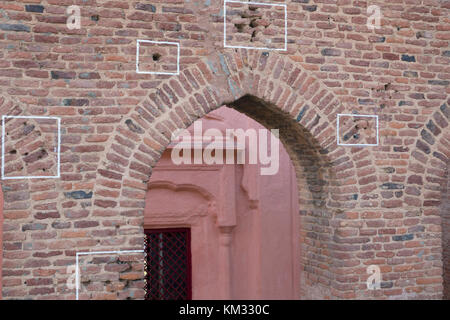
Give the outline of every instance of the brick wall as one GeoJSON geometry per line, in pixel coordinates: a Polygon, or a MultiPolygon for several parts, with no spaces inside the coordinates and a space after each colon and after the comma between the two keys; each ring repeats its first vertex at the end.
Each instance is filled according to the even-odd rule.
{"type": "MultiPolygon", "coordinates": [[[[401,1],[303,0],[287,1],[287,51],[224,48],[223,3],[208,1],[157,0],[152,2],[99,0],[95,1],[28,0],[0,2],[0,110],[2,115],[27,116],[27,120],[8,120],[5,126],[5,176],[53,176],[58,174],[55,151],[56,123],[35,116],[59,117],[61,121],[60,178],[4,180],[3,298],[73,299],[76,293],[67,283],[76,252],[89,251],[140,249],[143,243],[143,212],[147,180],[175,129],[185,127],[214,108],[227,104],[249,115],[269,128],[277,128],[297,170],[301,220],[302,296],[306,298],[443,298],[443,241],[448,233],[442,220],[450,154],[449,106],[450,50],[450,1],[405,0],[401,1]],[[157,75],[136,73],[136,44],[138,39],[180,42],[180,75],[157,75]],[[364,147],[337,146],[337,137],[344,143],[374,142],[376,129],[372,121],[350,117],[343,119],[337,131],[337,114],[379,115],[379,145],[364,147]],[[366,287],[368,265],[379,265],[382,273],[381,290],[370,291],[366,287]],[[66,7],[79,3],[81,10],[81,29],[70,30],[66,25],[66,7]],[[367,6],[373,4],[382,8],[381,29],[367,28],[367,6]]],[[[283,46],[282,9],[231,8],[226,28],[228,45],[250,44],[275,49],[283,46]]],[[[134,272],[117,267],[88,265],[80,273],[92,272],[96,285],[85,284],[84,298],[124,298],[123,287],[127,287],[128,297],[139,298],[141,281],[134,272]]],[[[157,55],[147,58],[142,66],[148,72],[153,68],[173,72],[174,48],[161,48],[157,55]]],[[[104,263],[120,265],[123,261],[113,258],[104,263]]]]}
{"type": "Polygon", "coordinates": [[[450,187],[450,183],[449,166],[447,166],[447,187],[446,191],[443,195],[443,198],[441,212],[443,221],[442,225],[443,239],[443,253],[444,275],[444,298],[448,300],[450,299],[450,192],[449,194],[450,187]]]}
{"type": "MultiPolygon", "coordinates": [[[[3,250],[3,243],[2,239],[3,227],[3,193],[1,189],[0,191],[0,266],[1,266],[2,266],[3,250]]],[[[0,300],[2,297],[2,272],[1,267],[0,268],[0,300]]]]}

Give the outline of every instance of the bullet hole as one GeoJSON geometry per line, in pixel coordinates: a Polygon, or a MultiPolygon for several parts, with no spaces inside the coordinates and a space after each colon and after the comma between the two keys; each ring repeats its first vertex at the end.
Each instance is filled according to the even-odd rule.
{"type": "Polygon", "coordinates": [[[239,33],[242,33],[244,29],[245,24],[235,24],[235,26],[239,33]]]}
{"type": "Polygon", "coordinates": [[[258,26],[256,20],[258,19],[252,19],[249,25],[250,25],[250,27],[254,28],[258,26]]]}
{"type": "Polygon", "coordinates": [[[47,153],[45,150],[41,149],[37,158],[40,160],[41,159],[48,154],[47,153]]]}
{"type": "Polygon", "coordinates": [[[93,15],[90,17],[92,21],[99,21],[99,15],[93,15]]]}
{"type": "Polygon", "coordinates": [[[12,150],[8,153],[13,154],[17,154],[17,150],[12,150]]]}
{"type": "Polygon", "coordinates": [[[353,138],[357,139],[361,136],[359,134],[355,134],[354,133],[353,138]]]}
{"type": "Polygon", "coordinates": [[[25,152],[24,155],[26,156],[30,153],[27,152],[25,152]]]}
{"type": "Polygon", "coordinates": [[[152,56],[153,61],[159,61],[161,57],[162,56],[158,53],[154,53],[152,56]]]}

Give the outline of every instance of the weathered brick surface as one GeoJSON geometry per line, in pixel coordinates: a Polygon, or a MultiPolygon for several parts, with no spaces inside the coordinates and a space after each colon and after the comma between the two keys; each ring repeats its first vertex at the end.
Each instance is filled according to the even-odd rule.
{"type": "MultiPolygon", "coordinates": [[[[188,125],[214,108],[228,103],[270,128],[277,128],[297,170],[301,220],[302,296],[308,298],[423,298],[440,299],[449,290],[448,211],[448,166],[450,154],[450,134],[449,1],[376,1],[383,13],[381,29],[370,30],[366,25],[368,2],[352,0],[288,0],[288,52],[223,49],[223,3],[206,1],[156,0],[152,4],[136,1],[71,1],[47,0],[38,4],[33,1],[1,1],[0,6],[0,109],[1,115],[57,116],[61,118],[61,179],[4,180],[3,273],[3,298],[74,299],[74,290],[67,288],[68,266],[74,264],[76,251],[141,249],[143,241],[143,213],[146,184],[173,131],[188,125]],[[136,74],[136,39],[180,42],[180,74],[176,76],[136,74]],[[380,121],[380,145],[376,147],[344,147],[336,145],[336,119],[338,113],[377,114],[380,121]],[[369,291],[366,287],[366,267],[373,264],[381,267],[383,281],[381,290],[369,291]],[[73,4],[81,5],[82,29],[69,30],[66,26],[66,7],[73,4]]],[[[142,292],[137,274],[122,276],[114,261],[90,264],[92,273],[84,279],[85,298],[141,298],[142,292]]],[[[43,168],[25,168],[40,161],[37,147],[26,141],[27,135],[47,132],[44,125],[36,123],[32,131],[21,129],[24,142],[19,152],[4,155],[13,172],[32,172],[43,168]]],[[[243,19],[236,22],[249,37],[269,23],[278,24],[278,19],[243,19]]]]}
{"type": "Polygon", "coordinates": [[[450,299],[450,286],[447,284],[450,284],[450,191],[450,176],[448,173],[449,169],[449,165],[447,165],[447,188],[445,192],[443,192],[442,199],[442,209],[441,207],[442,223],[443,255],[444,275],[444,283],[446,284],[444,287],[444,298],[448,300],[450,299]]]}

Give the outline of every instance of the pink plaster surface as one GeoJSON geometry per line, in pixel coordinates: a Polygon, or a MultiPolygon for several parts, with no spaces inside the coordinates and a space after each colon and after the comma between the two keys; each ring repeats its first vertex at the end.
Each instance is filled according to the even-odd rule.
{"type": "MultiPolygon", "coordinates": [[[[240,164],[219,165],[193,164],[174,165],[171,160],[171,149],[166,150],[152,174],[146,199],[144,225],[146,229],[157,228],[191,227],[192,273],[192,299],[297,299],[299,295],[300,280],[299,269],[299,238],[297,189],[294,168],[286,151],[280,142],[280,164],[278,173],[270,176],[260,176],[260,165],[240,164]]],[[[261,125],[248,117],[228,107],[221,107],[198,121],[202,121],[203,129],[217,128],[224,132],[226,128],[246,128],[264,129],[261,125]]],[[[193,133],[192,125],[188,130],[193,133]]]]}

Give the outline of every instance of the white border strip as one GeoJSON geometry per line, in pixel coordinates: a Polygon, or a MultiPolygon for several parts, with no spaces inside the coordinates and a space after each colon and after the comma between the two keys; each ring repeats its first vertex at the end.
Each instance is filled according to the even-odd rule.
{"type": "Polygon", "coordinates": [[[145,253],[145,251],[143,250],[125,250],[123,251],[108,251],[88,252],[77,252],[76,255],[76,271],[75,269],[76,275],[76,300],[79,300],[79,276],[80,278],[79,269],[79,256],[86,255],[96,255],[109,254],[138,253],[145,253]]]}
{"type": "Polygon", "coordinates": [[[179,75],[180,67],[180,44],[177,42],[156,41],[150,40],[143,40],[137,39],[136,60],[136,72],[139,74],[150,74],[171,75],[179,75]],[[175,45],[177,46],[177,69],[176,73],[172,72],[166,72],[144,71],[140,71],[139,68],[139,58],[140,44],[141,42],[146,43],[162,44],[175,45]]]}
{"type": "Polygon", "coordinates": [[[227,48],[253,49],[258,50],[262,50],[283,51],[287,51],[287,5],[285,4],[271,3],[249,2],[240,1],[234,0],[224,0],[224,47],[227,48]],[[235,46],[227,45],[226,38],[226,12],[227,14],[226,5],[228,3],[237,3],[255,5],[278,6],[284,7],[285,19],[285,28],[284,37],[285,39],[284,44],[284,48],[273,48],[259,47],[239,46],[235,46]]]}
{"type": "Polygon", "coordinates": [[[58,117],[34,116],[12,116],[2,115],[2,146],[1,157],[2,155],[1,164],[1,180],[24,179],[49,179],[60,178],[60,158],[61,136],[61,119],[58,117]],[[57,176],[23,176],[9,177],[5,177],[4,170],[5,165],[4,161],[5,157],[5,121],[7,118],[24,119],[48,119],[57,120],[58,132],[57,156],[57,176]]]}
{"type": "Polygon", "coordinates": [[[337,114],[337,145],[342,146],[378,146],[379,144],[379,124],[378,115],[369,115],[351,114],[337,114]],[[344,144],[340,143],[339,128],[339,122],[340,116],[360,117],[366,117],[375,118],[376,120],[376,144],[344,144]]]}

